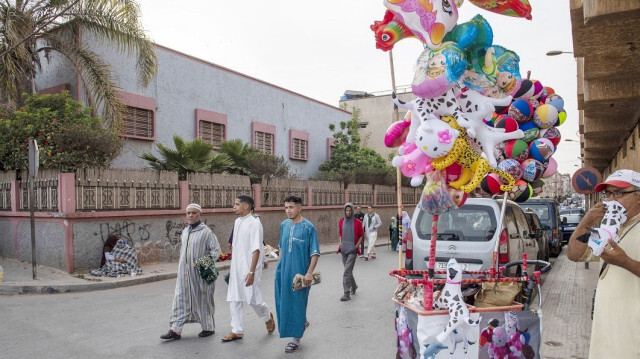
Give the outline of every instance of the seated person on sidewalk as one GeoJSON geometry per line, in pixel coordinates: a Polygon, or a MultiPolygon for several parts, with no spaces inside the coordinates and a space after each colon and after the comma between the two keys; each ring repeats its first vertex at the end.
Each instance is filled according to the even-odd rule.
{"type": "Polygon", "coordinates": [[[115,235],[110,235],[117,239],[116,243],[111,252],[105,252],[104,256],[105,260],[105,264],[101,267],[90,272],[93,276],[101,276],[116,277],[119,275],[126,275],[134,272],[138,274],[142,272],[142,270],[138,263],[137,255],[139,251],[132,247],[127,245],[125,241],[120,239],[115,235]]]}
{"type": "MultiPolygon", "coordinates": [[[[610,175],[606,181],[596,186],[596,192],[602,192],[604,201],[616,201],[626,209],[626,221],[622,222],[618,234],[620,239],[619,244],[611,240],[600,256],[604,262],[601,270],[594,301],[594,307],[589,358],[640,358],[640,347],[638,343],[640,336],[637,325],[640,320],[640,307],[636,304],[640,295],[640,225],[640,173],[630,170],[619,170],[610,175]]],[[[591,208],[583,218],[570,238],[567,255],[571,261],[589,261],[597,259],[591,252],[587,242],[591,234],[589,228],[598,227],[606,212],[605,203],[598,203],[591,208]]],[[[608,217],[616,216],[613,212],[608,217]]],[[[610,206],[616,204],[608,202],[610,206]]]]}
{"type": "Polygon", "coordinates": [[[100,267],[102,267],[106,264],[107,256],[109,259],[113,259],[111,252],[114,248],[117,242],[120,238],[117,234],[110,234],[107,239],[103,247],[100,267]]]}

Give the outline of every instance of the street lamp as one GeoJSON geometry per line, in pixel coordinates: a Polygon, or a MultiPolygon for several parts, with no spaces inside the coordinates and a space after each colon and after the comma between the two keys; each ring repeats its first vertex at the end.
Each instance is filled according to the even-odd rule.
{"type": "Polygon", "coordinates": [[[551,50],[546,53],[547,56],[555,56],[563,54],[573,54],[573,52],[569,52],[557,50],[551,50]]]}

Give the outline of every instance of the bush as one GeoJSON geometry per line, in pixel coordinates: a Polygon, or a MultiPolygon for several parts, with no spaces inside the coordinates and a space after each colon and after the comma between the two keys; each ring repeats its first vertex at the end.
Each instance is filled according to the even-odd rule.
{"type": "Polygon", "coordinates": [[[79,168],[109,166],[110,162],[120,153],[122,146],[122,138],[114,131],[103,128],[101,119],[91,115],[91,109],[72,99],[67,91],[57,95],[30,95],[26,97],[24,108],[14,111],[5,111],[5,115],[0,120],[0,171],[26,169],[28,165],[28,143],[30,139],[36,139],[40,150],[40,168],[59,168],[64,172],[72,172],[79,168]]]}

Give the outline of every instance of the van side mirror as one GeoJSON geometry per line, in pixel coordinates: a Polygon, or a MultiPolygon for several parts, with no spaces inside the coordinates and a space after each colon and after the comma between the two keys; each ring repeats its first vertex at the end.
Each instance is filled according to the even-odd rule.
{"type": "Polygon", "coordinates": [[[535,233],[535,238],[541,238],[543,235],[543,229],[541,228],[536,228],[535,233]]]}

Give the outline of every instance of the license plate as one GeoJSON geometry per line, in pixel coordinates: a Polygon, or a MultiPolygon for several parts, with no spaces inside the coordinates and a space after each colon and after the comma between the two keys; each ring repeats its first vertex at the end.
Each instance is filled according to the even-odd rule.
{"type": "MultiPolygon", "coordinates": [[[[447,264],[449,263],[445,262],[436,262],[436,270],[446,270],[447,264]]],[[[469,264],[467,263],[458,263],[462,268],[463,271],[468,271],[469,269],[469,264]]]]}

